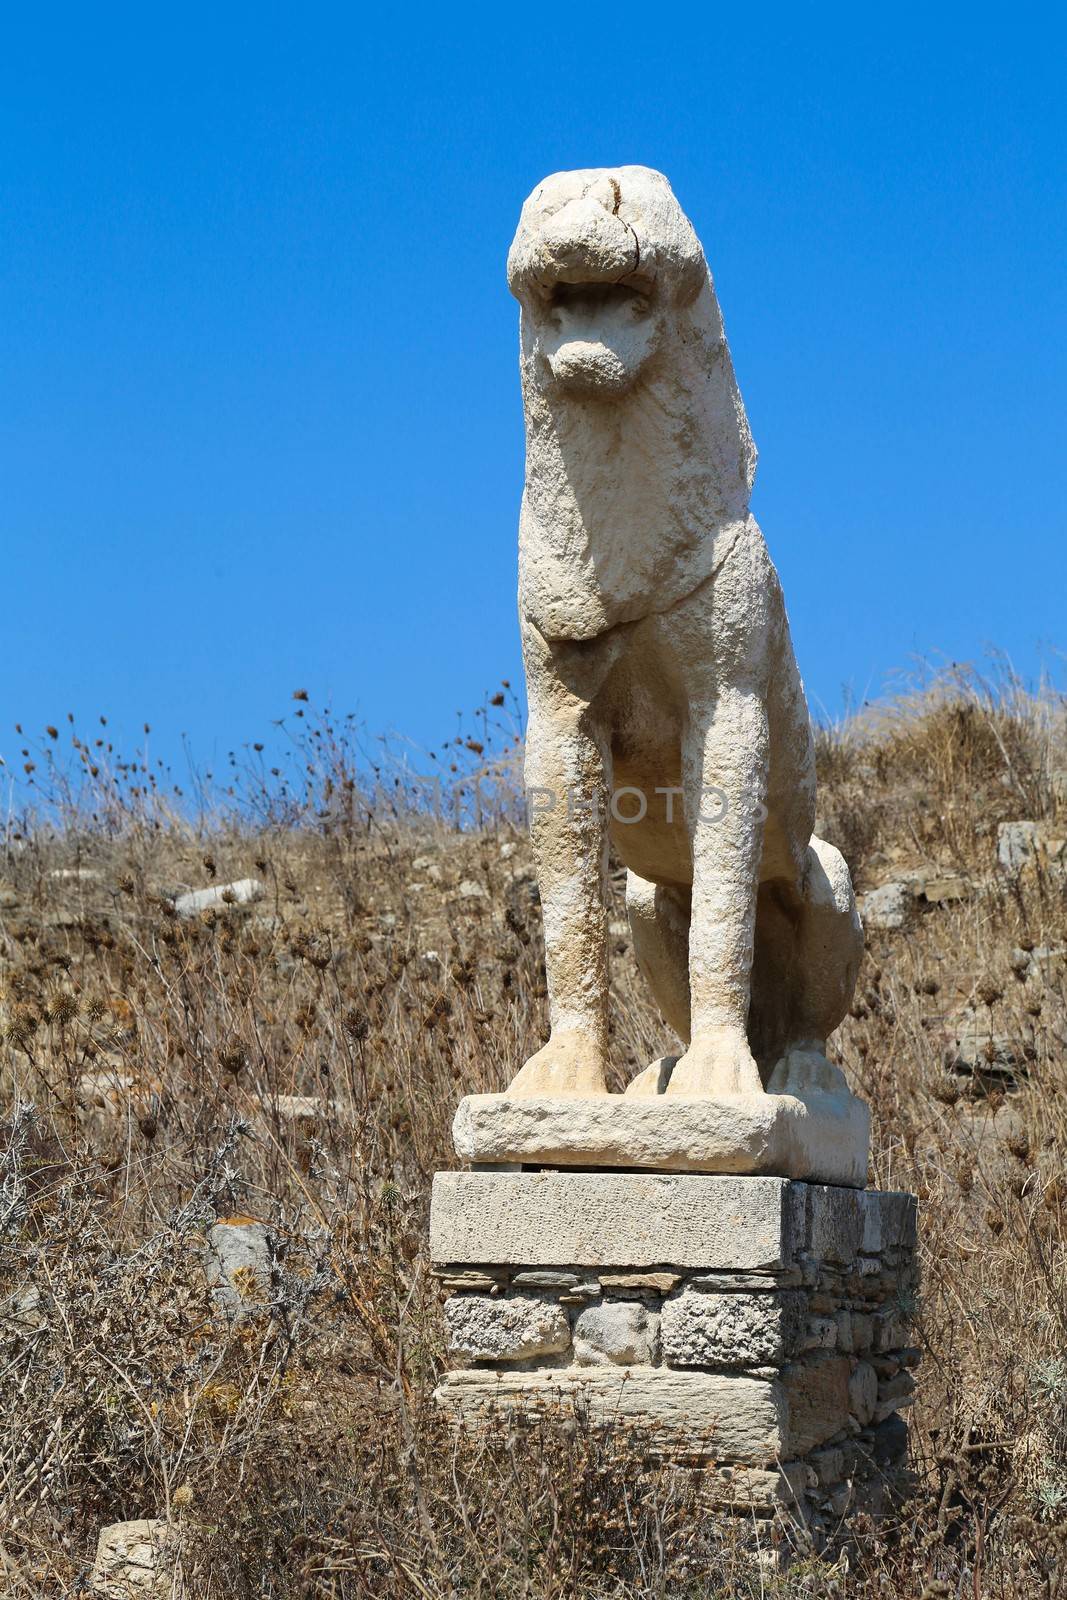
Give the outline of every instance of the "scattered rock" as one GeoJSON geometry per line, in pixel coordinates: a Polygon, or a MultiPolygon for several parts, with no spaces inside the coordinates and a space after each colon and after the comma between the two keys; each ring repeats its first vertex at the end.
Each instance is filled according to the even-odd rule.
{"type": "Polygon", "coordinates": [[[77,1109],[78,1119],[94,1147],[101,1153],[114,1148],[117,1141],[126,1139],[128,1119],[146,1109],[151,1097],[151,1090],[137,1094],[137,1105],[134,1104],[135,1091],[139,1088],[136,1078],[124,1071],[121,1063],[110,1069],[83,1074],[78,1078],[77,1109]]]}
{"type": "Polygon", "coordinates": [[[460,883],[456,891],[457,898],[467,900],[483,900],[488,898],[488,892],[484,885],[472,879],[464,879],[460,883]]]}
{"type": "Polygon", "coordinates": [[[41,920],[44,927],[59,930],[68,930],[78,927],[82,921],[82,915],[65,907],[45,914],[41,920]]]}
{"type": "Polygon", "coordinates": [[[231,905],[239,905],[251,903],[261,898],[265,893],[265,887],[259,879],[248,878],[221,885],[213,886],[181,894],[174,900],[174,908],[179,916],[192,916],[208,909],[223,909],[231,905]]]}
{"type": "Polygon", "coordinates": [[[207,1279],[217,1301],[229,1311],[236,1312],[268,1298],[274,1252],[268,1226],[259,1219],[238,1215],[220,1220],[208,1230],[205,1268],[207,1279]]]}
{"type": "Polygon", "coordinates": [[[78,1104],[85,1112],[104,1112],[110,1115],[119,1115],[125,1111],[136,1079],[120,1070],[81,1074],[78,1081],[78,1104]]]}
{"type": "Polygon", "coordinates": [[[138,1600],[142,1597],[179,1600],[184,1592],[180,1569],[181,1532],[177,1526],[160,1519],[144,1519],[115,1524],[105,1528],[100,1533],[91,1578],[92,1591],[104,1600],[138,1600]]]}
{"type": "Polygon", "coordinates": [[[51,870],[47,875],[50,880],[60,882],[90,882],[102,880],[104,875],[100,870],[84,867],[60,868],[51,870]]]}
{"type": "Polygon", "coordinates": [[[1023,1046],[1007,1034],[993,1031],[988,1010],[977,1011],[968,1005],[950,1016],[946,1024],[949,1041],[946,1054],[946,1065],[955,1072],[981,1079],[1014,1081],[1026,1067],[1023,1046]]]}
{"type": "Polygon", "coordinates": [[[861,915],[865,926],[870,929],[881,931],[897,930],[905,926],[909,916],[911,896],[907,885],[899,881],[891,881],[864,895],[861,902],[861,915]]]}
{"type": "Polygon", "coordinates": [[[27,1336],[46,1323],[45,1302],[38,1287],[31,1286],[24,1289],[15,1291],[0,1303],[0,1330],[4,1330],[9,1337],[13,1334],[27,1336]]]}
{"type": "Polygon", "coordinates": [[[1038,824],[1033,821],[1024,820],[1001,823],[998,828],[997,843],[997,860],[999,868],[1009,879],[1016,880],[1025,867],[1036,858],[1038,841],[1038,824]]]}
{"type": "Polygon", "coordinates": [[[1027,873],[1038,868],[1058,882],[1067,878],[1067,839],[1054,833],[1048,824],[1025,820],[1003,823],[998,827],[997,846],[997,864],[1002,875],[1011,883],[1017,883],[1027,873]]]}
{"type": "Polygon", "coordinates": [[[1047,984],[1063,976],[1067,969],[1067,946],[1040,946],[1028,951],[1018,947],[1013,951],[1012,968],[1021,979],[1047,984]]]}
{"type": "Polygon", "coordinates": [[[939,905],[957,902],[968,898],[971,892],[971,887],[966,879],[956,873],[928,878],[923,887],[923,896],[928,903],[939,905]]]}
{"type": "Polygon", "coordinates": [[[332,1122],[342,1114],[337,1101],[310,1095],[279,1095],[264,1103],[267,1110],[275,1109],[280,1120],[301,1125],[332,1122]]]}

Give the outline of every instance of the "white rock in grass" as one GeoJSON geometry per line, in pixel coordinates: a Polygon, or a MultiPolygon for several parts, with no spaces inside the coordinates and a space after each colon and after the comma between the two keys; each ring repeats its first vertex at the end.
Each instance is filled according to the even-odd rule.
{"type": "Polygon", "coordinates": [[[269,1292],[272,1252],[269,1231],[265,1223],[252,1217],[236,1216],[218,1221],[208,1230],[205,1268],[208,1281],[219,1303],[231,1311],[238,1311],[251,1304],[265,1300],[269,1292]]]}
{"type": "Polygon", "coordinates": [[[1010,879],[1017,878],[1025,866],[1036,857],[1039,831],[1037,822],[1026,820],[1002,822],[998,827],[997,844],[997,859],[999,868],[1010,879]]]}
{"type": "Polygon", "coordinates": [[[92,1593],[104,1600],[139,1600],[141,1596],[156,1599],[180,1600],[184,1593],[179,1562],[181,1535],[178,1527],[161,1519],[142,1519],[110,1525],[100,1532],[91,1578],[92,1593]]]}
{"type": "Polygon", "coordinates": [[[293,1123],[300,1127],[305,1128],[315,1124],[328,1125],[335,1121],[341,1114],[338,1102],[332,1099],[324,1099],[315,1095],[294,1095],[282,1094],[265,1103],[266,1111],[276,1110],[278,1117],[282,1122],[293,1123]]]}
{"type": "Polygon", "coordinates": [[[860,907],[864,925],[871,929],[882,931],[896,930],[904,927],[908,919],[911,897],[907,886],[903,883],[894,881],[883,885],[864,896],[860,907]]]}
{"type": "Polygon", "coordinates": [[[136,1079],[118,1069],[81,1074],[78,1080],[78,1105],[88,1112],[103,1112],[113,1115],[125,1113],[136,1079]]]}
{"type": "Polygon", "coordinates": [[[259,879],[247,878],[222,885],[213,886],[181,894],[174,900],[174,908],[179,916],[192,916],[208,909],[222,909],[228,906],[247,904],[262,898],[265,893],[265,887],[259,879]]]}

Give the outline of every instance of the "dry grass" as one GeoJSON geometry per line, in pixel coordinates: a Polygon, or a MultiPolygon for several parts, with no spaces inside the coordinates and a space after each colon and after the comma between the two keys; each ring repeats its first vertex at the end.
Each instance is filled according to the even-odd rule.
{"type": "MultiPolygon", "coordinates": [[[[706,1514],[698,1477],[654,1465],[633,1441],[553,1430],[521,1443],[454,1442],[429,1401],[443,1353],[438,1299],[426,1258],[428,1184],[435,1168],[453,1164],[448,1127],[460,1091],[500,1088],[544,1032],[544,989],[537,895],[507,782],[510,734],[459,735],[465,759],[492,763],[477,806],[461,801],[465,832],[427,814],[394,769],[357,770],[346,730],[304,719],[284,775],[246,764],[232,794],[191,826],[144,767],[84,740],[73,777],[28,746],[50,823],[9,829],[0,890],[2,1161],[0,1233],[0,1591],[17,1598],[78,1594],[102,1523],[166,1515],[187,1528],[192,1600],[261,1596],[582,1597],[722,1596],[1051,1597],[1067,1594],[1067,1073],[1067,962],[1028,953],[1067,947],[1064,886],[1043,870],[1010,887],[994,873],[997,822],[1027,816],[1067,830],[1059,772],[1067,767],[1061,704],[954,683],[820,738],[823,829],[845,848],[861,888],[919,869],[964,877],[965,899],[917,906],[909,930],[872,934],[855,1007],[836,1043],[847,1072],[874,1109],[873,1182],[920,1194],[925,1278],[914,1495],[895,1524],[866,1532],[839,1563],[810,1559],[773,1578],[752,1548],[765,1534],[706,1514]],[[202,1275],[202,1234],[217,1215],[267,1218],[281,1241],[268,1298],[234,1325],[214,1305],[202,1275]],[[167,897],[177,886],[251,876],[269,887],[259,904],[179,920],[167,897]],[[967,1004],[987,1038],[968,1068],[959,1066],[954,1017],[967,1004]],[[297,1125],[278,1105],[286,1094],[315,1095],[339,1112],[297,1125]]],[[[620,1080],[666,1043],[620,932],[615,958],[615,1050],[620,1080]]]]}

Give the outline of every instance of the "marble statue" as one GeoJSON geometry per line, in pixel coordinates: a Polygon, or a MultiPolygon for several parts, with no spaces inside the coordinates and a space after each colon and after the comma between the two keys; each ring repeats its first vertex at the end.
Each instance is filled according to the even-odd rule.
{"type": "Polygon", "coordinates": [[[681,1057],[654,1063],[632,1081],[626,1095],[695,1100],[845,1093],[844,1076],[826,1060],[825,1042],[850,1005],[863,944],[848,868],[836,848],[814,836],[815,772],[808,712],[794,656],[779,579],[749,506],[756,458],[705,253],[664,176],[643,166],[564,172],[545,179],[525,202],[508,261],[509,284],[521,307],[521,371],[528,448],[520,524],[519,604],[529,703],[526,779],[544,924],[551,1035],[511,1082],[508,1099],[605,1096],[609,1041],[604,869],[609,841],[627,869],[627,908],[637,959],[663,1015],[685,1044],[681,1057]]]}

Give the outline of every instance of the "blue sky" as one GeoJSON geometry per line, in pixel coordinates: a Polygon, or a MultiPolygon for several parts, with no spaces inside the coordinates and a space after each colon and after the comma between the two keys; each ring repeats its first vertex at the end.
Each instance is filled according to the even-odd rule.
{"type": "Polygon", "coordinates": [[[155,754],[177,759],[184,732],[201,762],[269,733],[297,686],[366,724],[434,744],[503,677],[520,677],[514,603],[516,521],[522,469],[516,309],[504,286],[504,259],[522,198],[547,171],[637,161],[665,170],[707,248],[761,461],[754,504],[783,579],[811,704],[826,715],[877,692],[916,655],[975,660],[993,643],[1027,675],[1058,664],[1064,631],[1067,412],[1065,23],[1062,8],[687,7],[385,9],[186,5],[9,10],[0,67],[0,527],[4,556],[0,753],[17,755],[16,719],[32,732],[74,710],[81,722],[106,712],[120,735],[152,722],[155,754]]]}

